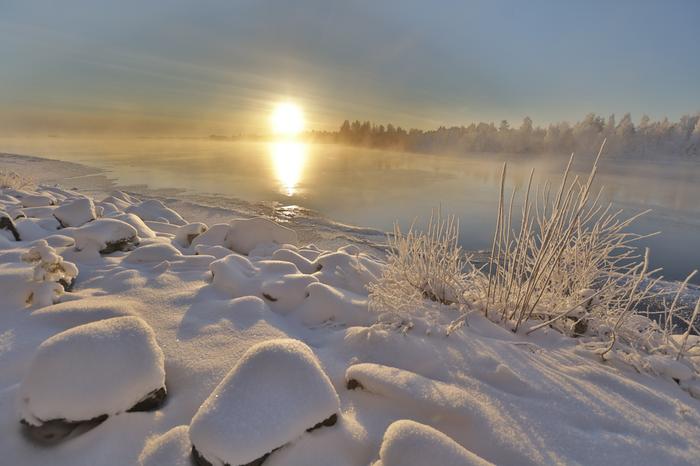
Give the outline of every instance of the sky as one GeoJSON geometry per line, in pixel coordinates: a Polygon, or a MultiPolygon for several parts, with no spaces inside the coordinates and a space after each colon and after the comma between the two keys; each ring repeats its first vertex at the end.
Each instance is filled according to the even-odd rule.
{"type": "Polygon", "coordinates": [[[700,0],[634,1],[497,1],[341,1],[129,0],[111,1],[0,0],[0,134],[107,134],[190,135],[260,133],[268,130],[268,115],[277,102],[291,100],[304,107],[308,128],[335,129],[347,118],[427,128],[506,119],[516,123],[529,114],[538,125],[562,120],[577,121],[590,111],[603,115],[631,112],[636,121],[645,113],[656,119],[700,111],[700,0]]]}

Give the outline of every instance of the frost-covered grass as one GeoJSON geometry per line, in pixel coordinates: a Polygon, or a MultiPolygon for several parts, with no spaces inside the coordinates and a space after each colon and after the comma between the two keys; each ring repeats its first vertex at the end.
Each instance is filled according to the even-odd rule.
{"type": "Polygon", "coordinates": [[[556,192],[549,183],[533,189],[531,173],[520,209],[520,219],[513,218],[518,194],[513,190],[507,202],[505,198],[505,163],[502,172],[496,225],[490,256],[485,267],[477,270],[469,263],[458,243],[458,220],[454,217],[431,216],[425,232],[411,228],[405,235],[398,226],[389,241],[390,250],[386,267],[380,279],[369,287],[370,307],[378,311],[389,311],[408,319],[440,304],[458,308],[462,315],[448,326],[448,333],[465,322],[469,311],[478,308],[491,320],[499,322],[516,333],[522,330],[527,334],[546,328],[553,328],[566,335],[578,337],[604,359],[617,356],[641,370],[659,372],[659,366],[651,364],[640,355],[664,355],[668,360],[682,361],[695,372],[699,372],[695,347],[687,348],[687,340],[697,323],[699,301],[693,313],[678,308],[678,298],[687,282],[681,285],[673,302],[650,317],[637,312],[646,301],[659,296],[659,270],[650,270],[648,249],[642,255],[634,244],[650,235],[635,234],[630,228],[645,212],[626,217],[622,211],[600,202],[602,189],[596,193],[591,192],[604,143],[587,178],[570,177],[573,154],[556,192]],[[671,322],[685,322],[687,329],[680,337],[671,322]]]}
{"type": "Polygon", "coordinates": [[[0,189],[14,189],[19,190],[29,188],[33,186],[34,182],[27,176],[23,175],[11,170],[0,169],[0,189]]]}
{"type": "Polygon", "coordinates": [[[387,311],[400,314],[419,308],[424,299],[446,305],[461,303],[467,285],[466,260],[458,242],[459,232],[459,222],[454,216],[442,217],[440,213],[434,213],[429,220],[426,232],[418,230],[412,226],[405,234],[396,223],[393,235],[388,237],[389,249],[386,266],[379,280],[369,285],[370,304],[376,311],[387,311]]]}

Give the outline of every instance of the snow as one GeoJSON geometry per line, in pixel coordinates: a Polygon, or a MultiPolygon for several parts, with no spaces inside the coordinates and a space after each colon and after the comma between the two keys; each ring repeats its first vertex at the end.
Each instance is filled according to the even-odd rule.
{"type": "Polygon", "coordinates": [[[137,244],[139,240],[136,229],[127,223],[120,220],[105,218],[96,220],[76,229],[66,229],[62,231],[64,234],[72,236],[75,240],[75,249],[81,251],[86,249],[91,250],[104,251],[109,245],[122,242],[137,244]]]}
{"type": "Polygon", "coordinates": [[[391,424],[384,435],[380,451],[380,460],[374,463],[373,466],[423,466],[431,464],[443,466],[488,466],[492,464],[465,449],[452,439],[432,427],[409,420],[400,420],[391,424]]]}
{"type": "Polygon", "coordinates": [[[41,207],[53,205],[55,203],[55,199],[51,195],[31,194],[26,194],[19,197],[19,199],[23,207],[31,208],[36,207],[41,207]]]}
{"type": "MultiPolygon", "coordinates": [[[[154,199],[150,199],[128,207],[124,211],[135,214],[143,220],[146,221],[164,221],[176,225],[185,225],[186,223],[182,217],[178,213],[164,205],[161,201],[154,199]]],[[[133,201],[130,197],[127,196],[126,202],[133,201]]]]}
{"type": "Polygon", "coordinates": [[[195,248],[195,254],[202,255],[210,255],[218,259],[223,258],[231,254],[235,254],[231,250],[222,246],[214,245],[216,246],[210,246],[203,244],[198,244],[195,248]]]}
{"type": "Polygon", "coordinates": [[[295,245],[299,240],[295,231],[265,218],[259,217],[248,219],[235,219],[230,222],[230,229],[226,237],[226,246],[236,252],[246,255],[259,245],[266,243],[274,243],[278,245],[289,244],[295,245]]]}
{"type": "Polygon", "coordinates": [[[190,223],[191,224],[184,225],[177,229],[175,233],[175,242],[182,247],[186,248],[190,246],[192,242],[195,238],[203,233],[207,230],[206,224],[200,222],[190,223]]]}
{"type": "Polygon", "coordinates": [[[112,215],[111,218],[127,223],[136,229],[137,233],[140,238],[155,238],[156,236],[155,232],[142,220],[137,216],[130,213],[126,214],[121,212],[120,214],[112,215]]]}
{"type": "Polygon", "coordinates": [[[265,298],[275,310],[282,312],[289,311],[299,306],[307,296],[307,287],[318,280],[313,276],[301,273],[292,262],[268,260],[252,260],[238,254],[232,253],[223,258],[211,263],[210,267],[213,277],[214,286],[234,297],[249,295],[257,296],[265,298]]]}
{"type": "Polygon", "coordinates": [[[97,216],[92,199],[86,198],[81,198],[62,204],[53,211],[53,214],[63,227],[78,227],[97,218],[97,216]]]}
{"type": "Polygon", "coordinates": [[[190,455],[191,447],[188,430],[188,426],[184,425],[173,428],[162,435],[148,440],[139,458],[139,466],[192,466],[190,455]]]}
{"type": "Polygon", "coordinates": [[[225,247],[226,243],[226,238],[230,230],[230,226],[227,224],[214,224],[207,231],[194,238],[191,242],[191,246],[194,248],[201,245],[206,246],[218,246],[225,247]]]}
{"type": "Polygon", "coordinates": [[[195,447],[210,463],[247,464],[301,436],[308,429],[339,412],[339,399],[332,385],[310,348],[300,341],[288,339],[279,339],[252,346],[203,404],[193,418],[190,427],[190,436],[195,447]]]}
{"type": "Polygon", "coordinates": [[[157,343],[154,332],[142,319],[129,316],[102,320],[75,327],[53,336],[45,341],[38,347],[19,389],[21,402],[20,409],[22,419],[31,425],[40,425],[49,420],[60,419],[71,421],[89,420],[104,414],[113,415],[131,408],[153,391],[163,387],[165,382],[164,355],[157,343]]]}
{"type": "MultiPolygon", "coordinates": [[[[89,191],[96,194],[104,215],[79,227],[59,228],[53,212],[87,194],[38,185],[30,192],[0,190],[0,206],[28,235],[17,242],[7,230],[0,230],[0,461],[19,466],[40,464],[113,466],[129,464],[191,464],[191,444],[215,461],[250,461],[282,446],[266,459],[265,466],[354,466],[406,464],[430,451],[428,464],[447,464],[451,453],[503,465],[570,464],[696,464],[700,449],[700,380],[686,363],[655,354],[632,366],[619,356],[604,362],[580,339],[566,337],[551,329],[518,335],[476,313],[469,314],[467,325],[446,336],[444,329],[455,311],[440,305],[425,311],[410,327],[388,322],[368,308],[368,285],[383,271],[383,252],[349,230],[335,231],[306,217],[298,223],[283,216],[284,226],[267,228],[272,220],[256,221],[241,229],[241,218],[275,217],[269,207],[213,207],[146,194],[116,192],[105,198],[106,185],[89,191]],[[19,421],[22,414],[39,421],[58,416],[79,419],[110,414],[98,427],[77,433],[50,447],[39,447],[23,436],[19,421]],[[99,333],[82,329],[110,327],[121,318],[147,326],[137,344],[125,337],[95,341],[99,333]],[[168,400],[155,412],[128,412],[129,407],[166,381],[168,400]],[[149,340],[163,350],[160,364],[147,363],[148,357],[131,355],[149,340]],[[27,194],[51,197],[55,205],[24,208],[20,202],[27,194]],[[100,256],[104,244],[127,239],[126,250],[100,256]],[[160,204],[198,222],[177,225],[160,204]],[[335,425],[305,432],[332,413],[339,414],[335,425]],[[297,240],[273,236],[293,224],[297,240]],[[186,244],[187,232],[199,232],[204,224],[212,226],[186,244]],[[154,220],[143,220],[131,207],[157,211],[140,213],[154,220]],[[66,291],[61,281],[76,279],[72,291],[66,291]],[[251,235],[244,249],[238,242],[251,235]],[[27,387],[34,391],[24,403],[27,387]],[[347,389],[349,379],[360,384],[347,389]],[[14,219],[23,210],[28,218],[14,219]]],[[[58,162],[46,162],[57,177],[64,176],[58,162]]],[[[700,341],[691,334],[687,348],[700,341]]]]}
{"type": "Polygon", "coordinates": [[[175,247],[170,244],[164,243],[155,243],[139,247],[128,254],[123,260],[130,263],[159,263],[166,260],[172,260],[183,255],[175,247]]]}

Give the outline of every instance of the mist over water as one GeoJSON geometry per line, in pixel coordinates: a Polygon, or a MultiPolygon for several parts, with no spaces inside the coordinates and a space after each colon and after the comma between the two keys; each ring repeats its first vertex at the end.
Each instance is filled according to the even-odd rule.
{"type": "MultiPolygon", "coordinates": [[[[210,195],[254,202],[266,201],[309,208],[340,222],[389,230],[396,219],[406,228],[416,219],[419,225],[429,217],[433,208],[458,215],[461,221],[461,244],[469,250],[489,249],[495,222],[500,174],[503,162],[508,161],[507,198],[515,186],[523,196],[531,168],[535,168],[535,185],[550,180],[554,189],[558,188],[568,156],[478,155],[464,156],[414,154],[325,144],[310,144],[299,142],[244,142],[193,140],[90,140],[53,138],[49,139],[0,139],[0,151],[58,159],[101,168],[117,184],[138,191],[139,187],[176,190],[179,197],[210,195]]],[[[663,267],[666,279],[681,279],[700,265],[700,182],[700,164],[678,158],[665,163],[615,158],[603,159],[595,187],[605,186],[602,198],[631,214],[651,208],[651,213],[639,220],[632,229],[644,234],[662,230],[662,235],[644,240],[640,245],[651,247],[652,265],[663,267]]],[[[593,151],[577,155],[572,174],[587,177],[594,155],[593,151]]],[[[519,213],[517,202],[513,211],[519,213]]]]}

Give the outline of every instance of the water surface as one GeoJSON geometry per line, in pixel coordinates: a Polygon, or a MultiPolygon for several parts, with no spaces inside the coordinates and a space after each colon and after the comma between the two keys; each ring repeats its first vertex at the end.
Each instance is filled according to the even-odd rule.
{"type": "MultiPolygon", "coordinates": [[[[568,156],[537,157],[516,155],[426,155],[290,142],[241,142],[198,140],[87,140],[54,138],[28,139],[0,139],[0,151],[45,157],[80,163],[102,169],[121,186],[178,189],[182,196],[210,195],[307,207],[337,221],[388,230],[396,220],[407,226],[417,217],[424,219],[437,207],[461,217],[461,242],[467,249],[485,249],[489,247],[495,221],[499,179],[503,162],[508,161],[507,185],[523,191],[531,168],[536,167],[536,184],[549,180],[556,185],[568,156]]],[[[700,265],[700,162],[677,159],[670,161],[623,159],[603,160],[597,184],[605,186],[603,198],[632,213],[649,208],[654,210],[637,223],[633,229],[643,234],[661,230],[663,235],[643,241],[642,245],[652,248],[652,263],[663,267],[666,278],[679,279],[700,265]]],[[[577,155],[574,173],[585,177],[592,161],[593,153],[577,155]]]]}

